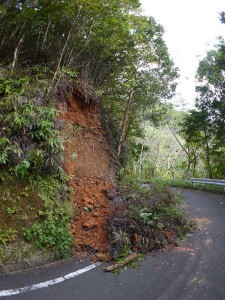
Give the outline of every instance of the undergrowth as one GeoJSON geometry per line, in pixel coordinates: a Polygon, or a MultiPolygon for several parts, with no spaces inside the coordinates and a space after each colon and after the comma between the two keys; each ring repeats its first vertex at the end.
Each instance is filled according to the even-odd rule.
{"type": "Polygon", "coordinates": [[[69,192],[66,186],[59,179],[49,176],[46,178],[35,178],[35,183],[31,184],[37,189],[40,196],[44,201],[44,204],[42,209],[38,211],[38,221],[33,224],[30,228],[23,228],[23,235],[26,240],[32,243],[39,249],[43,248],[51,250],[61,258],[65,258],[69,255],[71,246],[72,238],[69,226],[71,213],[72,213],[70,204],[68,200],[69,192]]]}
{"type": "Polygon", "coordinates": [[[46,96],[46,89],[47,79],[39,78],[36,74],[31,72],[30,76],[22,75],[11,75],[5,71],[0,79],[0,165],[10,166],[12,171],[19,177],[23,178],[32,173],[39,174],[44,173],[55,173],[62,163],[63,145],[60,136],[60,125],[57,119],[57,112],[53,106],[53,101],[46,96]]]}
{"type": "MultiPolygon", "coordinates": [[[[18,262],[31,259],[36,254],[41,257],[44,253],[48,253],[57,258],[64,258],[70,255],[72,239],[70,229],[71,208],[69,202],[68,178],[62,169],[64,153],[62,134],[63,124],[59,121],[55,103],[54,93],[49,91],[50,80],[52,73],[48,68],[39,66],[18,70],[12,74],[5,68],[0,68],[0,199],[0,264],[18,262]],[[20,252],[20,255],[13,255],[20,252]]],[[[61,78],[71,76],[63,71],[61,78]]],[[[57,93],[61,94],[58,88],[57,93]]]]}
{"type": "Polygon", "coordinates": [[[222,186],[217,186],[206,184],[197,184],[193,185],[190,181],[186,179],[174,178],[155,178],[157,179],[144,180],[143,182],[151,184],[151,183],[156,184],[162,186],[167,186],[176,187],[185,188],[203,191],[210,192],[225,194],[224,187],[222,186]]]}
{"type": "Polygon", "coordinates": [[[31,264],[34,253],[39,253],[40,257],[45,252],[51,253],[52,257],[59,258],[64,258],[70,255],[72,238],[70,231],[70,221],[72,210],[69,200],[69,196],[70,190],[68,190],[67,184],[60,179],[51,175],[39,177],[29,177],[29,180],[19,179],[13,174],[7,174],[5,170],[5,180],[0,183],[0,203],[1,201],[0,212],[1,216],[0,223],[0,264],[4,263],[21,262],[13,260],[15,256],[11,256],[10,253],[15,252],[13,248],[22,253],[19,257],[22,262],[25,258],[27,261],[30,254],[31,264]],[[33,249],[29,254],[21,248],[28,249],[33,249]]]}

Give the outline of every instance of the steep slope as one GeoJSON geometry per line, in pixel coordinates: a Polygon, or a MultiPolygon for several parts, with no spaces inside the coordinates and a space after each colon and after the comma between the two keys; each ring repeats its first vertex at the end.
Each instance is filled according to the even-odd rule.
{"type": "Polygon", "coordinates": [[[95,254],[98,259],[106,259],[109,257],[108,252],[108,243],[106,225],[106,218],[110,213],[110,209],[107,197],[105,191],[113,188],[113,172],[110,166],[110,156],[104,130],[101,124],[99,113],[97,108],[89,105],[77,97],[69,100],[66,107],[60,107],[61,114],[60,117],[65,123],[65,135],[67,139],[64,144],[65,148],[65,162],[64,167],[67,173],[72,176],[71,185],[74,190],[72,197],[72,201],[74,205],[74,214],[72,222],[72,230],[74,237],[74,245],[77,252],[87,252],[95,254]]]}

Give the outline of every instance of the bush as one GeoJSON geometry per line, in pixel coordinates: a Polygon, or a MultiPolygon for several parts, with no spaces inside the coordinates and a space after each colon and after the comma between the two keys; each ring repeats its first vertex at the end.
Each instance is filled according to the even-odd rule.
{"type": "Polygon", "coordinates": [[[43,90],[45,90],[46,81],[38,80],[32,76],[12,77],[7,74],[0,79],[0,165],[6,165],[11,166],[16,175],[22,178],[31,173],[39,174],[43,172],[55,172],[62,163],[63,157],[63,147],[57,123],[57,111],[49,105],[43,90]]]}
{"type": "MultiPolygon", "coordinates": [[[[69,200],[68,176],[62,171],[63,154],[62,125],[58,119],[58,113],[50,96],[65,101],[64,90],[68,92],[67,85],[59,81],[58,87],[48,93],[49,89],[49,71],[36,65],[36,68],[26,68],[22,71],[18,69],[13,75],[0,67],[1,76],[0,84],[0,180],[2,191],[0,199],[4,204],[0,208],[1,219],[0,227],[0,260],[2,259],[1,252],[8,253],[8,249],[15,249],[19,247],[36,249],[36,253],[48,253],[59,258],[67,257],[71,251],[72,237],[70,230],[70,220],[71,214],[69,200]],[[12,230],[18,229],[18,235],[13,231],[6,231],[12,225],[12,230]],[[10,207],[6,206],[8,201],[12,202],[10,207]],[[21,210],[21,215],[16,213],[21,210]],[[25,77],[22,72],[26,73],[25,77]]],[[[76,73],[70,73],[70,70],[62,70],[62,78],[74,77],[76,73]]]]}
{"type": "Polygon", "coordinates": [[[43,223],[36,223],[31,226],[31,228],[24,228],[24,238],[28,241],[33,243],[38,249],[43,248],[53,250],[60,258],[64,258],[68,257],[71,247],[72,237],[69,231],[69,221],[70,219],[64,210],[53,211],[50,210],[46,211],[40,211],[39,214],[43,219],[43,223]]]}
{"type": "Polygon", "coordinates": [[[68,179],[64,177],[64,183],[62,180],[49,175],[45,177],[40,177],[30,178],[31,183],[37,191],[38,194],[44,202],[43,208],[38,212],[37,221],[30,228],[24,228],[23,233],[25,240],[34,244],[37,249],[44,248],[53,251],[58,257],[63,258],[67,257],[69,255],[71,247],[72,237],[70,230],[71,208],[70,204],[68,201],[69,191],[65,183],[65,181],[68,179]]]}

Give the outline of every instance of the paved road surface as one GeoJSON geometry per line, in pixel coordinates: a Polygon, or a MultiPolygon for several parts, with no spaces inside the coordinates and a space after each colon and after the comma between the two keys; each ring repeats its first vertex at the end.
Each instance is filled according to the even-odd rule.
{"type": "MultiPolygon", "coordinates": [[[[140,265],[138,269],[130,269],[118,275],[102,272],[103,266],[99,266],[94,269],[80,275],[76,277],[48,287],[26,292],[18,295],[5,297],[0,297],[0,299],[31,300],[116,300],[158,300],[168,300],[189,299],[200,300],[204,299],[211,300],[225,300],[225,197],[197,191],[184,191],[185,203],[185,207],[193,217],[199,222],[200,230],[196,232],[181,243],[180,247],[173,251],[160,253],[153,257],[147,259],[140,265]]],[[[57,263],[47,267],[39,268],[28,271],[18,274],[0,275],[0,291],[19,288],[61,277],[92,264],[89,262],[79,262],[74,259],[63,262],[57,263]]]]}

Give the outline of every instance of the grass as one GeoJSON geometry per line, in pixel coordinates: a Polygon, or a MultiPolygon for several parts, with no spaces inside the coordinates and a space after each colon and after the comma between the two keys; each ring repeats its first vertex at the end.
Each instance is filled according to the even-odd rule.
{"type": "Polygon", "coordinates": [[[144,183],[150,183],[148,184],[155,183],[156,183],[162,186],[169,186],[173,187],[186,188],[190,189],[203,191],[210,192],[225,194],[224,188],[221,186],[217,186],[206,184],[195,184],[195,186],[188,180],[177,178],[159,178],[155,179],[143,180],[144,183]]]}

